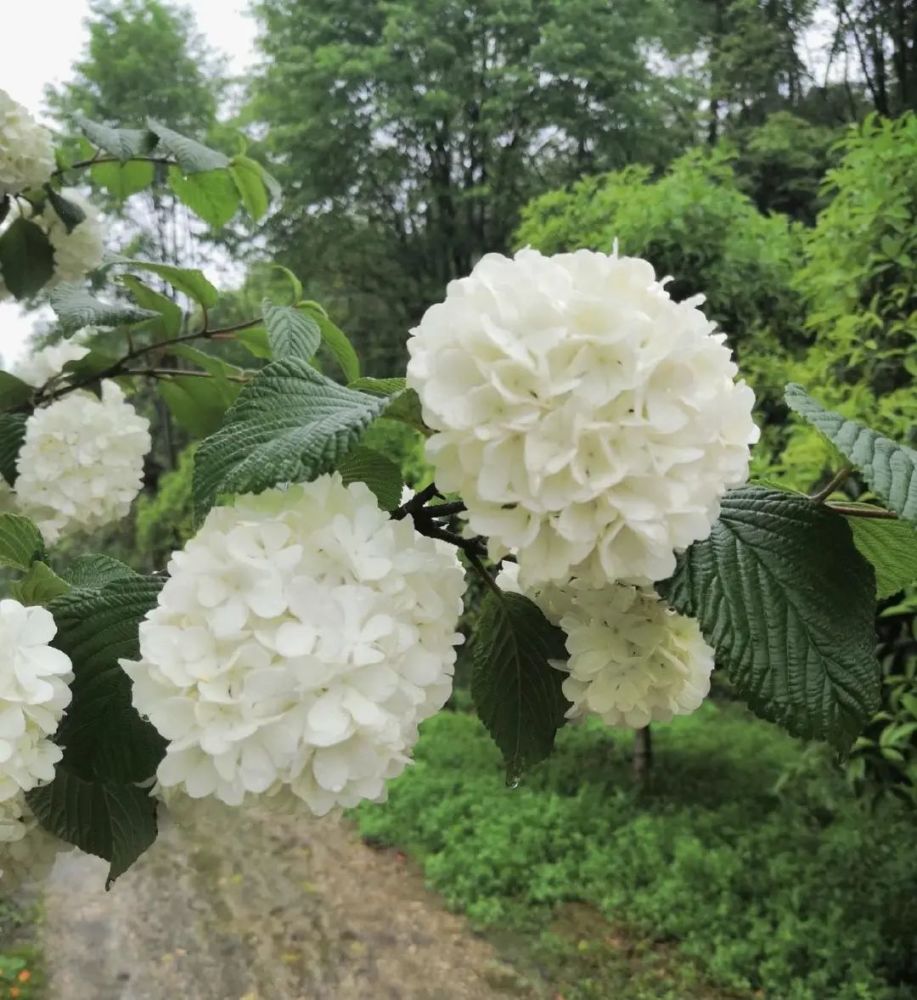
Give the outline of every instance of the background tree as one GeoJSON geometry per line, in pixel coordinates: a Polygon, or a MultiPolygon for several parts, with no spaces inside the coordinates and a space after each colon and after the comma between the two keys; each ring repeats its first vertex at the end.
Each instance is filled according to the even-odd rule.
{"type": "Polygon", "coordinates": [[[545,186],[573,179],[581,173],[641,161],[664,163],[693,133],[692,107],[675,82],[653,73],[647,49],[665,52],[672,29],[665,5],[632,0],[610,6],[603,0],[490,0],[381,3],[350,0],[263,0],[254,7],[262,28],[259,45],[265,58],[253,84],[253,117],[271,124],[267,144],[289,196],[288,208],[269,229],[274,247],[284,262],[316,283],[324,300],[344,306],[345,316],[375,370],[389,369],[400,354],[405,330],[450,279],[468,272],[482,252],[505,250],[522,204],[545,186]]]}

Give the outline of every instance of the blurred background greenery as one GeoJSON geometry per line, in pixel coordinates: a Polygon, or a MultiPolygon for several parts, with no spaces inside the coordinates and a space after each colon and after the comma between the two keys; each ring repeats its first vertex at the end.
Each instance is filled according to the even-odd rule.
{"type": "MultiPolygon", "coordinates": [[[[221,309],[226,321],[248,317],[279,278],[262,263],[269,258],[289,266],[355,341],[370,375],[396,375],[404,368],[406,332],[450,280],[466,274],[483,253],[531,245],[549,253],[585,247],[648,257],[679,299],[702,292],[757,394],[762,435],[753,474],[805,492],[824,484],[837,463],[812,430],[789,420],[781,392],[786,381],[801,381],[826,403],[909,445],[917,445],[917,0],[255,0],[259,61],[247,79],[225,80],[187,10],[161,0],[95,0],[84,54],[66,83],[48,91],[48,106],[64,130],[77,111],[107,122],[134,125],[150,113],[232,152],[244,140],[282,181],[284,203],[253,233],[232,226],[205,233],[164,188],[126,203],[100,191],[124,248],[185,264],[241,262],[221,309]]],[[[885,705],[847,760],[791,740],[737,708],[720,680],[705,711],[657,732],[655,765],[648,785],[631,778],[628,737],[591,725],[564,731],[557,754],[513,792],[502,787],[496,753],[469,712],[463,663],[452,709],[426,726],[414,768],[397,782],[389,804],[360,809],[357,820],[367,838],[412,852],[447,901],[539,966],[565,997],[903,998],[917,995],[917,876],[912,857],[917,781],[917,591],[884,600],[877,623],[886,681],[885,705]]],[[[162,432],[133,519],[87,543],[146,570],[161,568],[189,532],[189,431],[148,399],[142,404],[162,432]]],[[[371,432],[397,447],[408,483],[429,481],[418,435],[384,420],[371,432]]],[[[863,493],[853,478],[844,487],[852,499],[863,493]]]]}

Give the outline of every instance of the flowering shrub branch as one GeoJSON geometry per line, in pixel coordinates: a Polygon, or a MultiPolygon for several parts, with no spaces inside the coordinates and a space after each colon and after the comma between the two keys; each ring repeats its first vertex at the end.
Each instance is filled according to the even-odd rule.
{"type": "Polygon", "coordinates": [[[419,725],[449,699],[465,601],[471,606],[472,693],[478,713],[504,755],[510,785],[551,752],[558,728],[588,715],[635,730],[697,710],[719,668],[754,711],[804,738],[819,738],[846,753],[878,705],[881,684],[874,628],[876,600],[910,583],[917,560],[917,453],[822,407],[799,386],[787,386],[788,406],[822,432],[849,463],[812,497],[747,482],[755,400],[700,298],[677,302],[646,260],[598,253],[487,255],[410,331],[407,378],[361,378],[359,359],[346,336],[289,272],[292,303],[264,302],[259,317],[219,328],[209,326],[221,292],[197,269],[118,257],[120,291],[113,302],[94,298],[83,279],[102,265],[102,226],[91,202],[60,185],[70,173],[135,162],[162,164],[175,194],[212,225],[224,225],[242,205],[256,221],[278,194],[270,174],[243,154],[230,158],[152,120],[138,130],[81,122],[94,156],[56,167],[53,137],[0,91],[0,294],[26,298],[49,291],[62,339],[0,375],[0,564],[14,579],[0,613],[0,865],[6,877],[70,844],[108,859],[113,880],[156,840],[157,812],[210,796],[243,808],[254,800],[294,802],[316,814],[385,797],[387,782],[409,764],[419,725]],[[62,561],[48,547],[125,516],[140,490],[151,431],[115,378],[150,378],[162,400],[197,438],[191,492],[198,531],[159,574],[142,576],[103,553],[62,561]],[[411,495],[395,457],[366,444],[365,431],[379,420],[400,422],[422,435],[437,481],[411,495]],[[205,347],[235,338],[257,358],[249,370],[230,365],[205,347]],[[152,272],[193,303],[193,317],[143,284],[152,272]],[[830,498],[854,473],[868,486],[875,504],[830,498]],[[114,357],[101,348],[99,328],[122,335],[127,348],[114,357]],[[465,591],[466,563],[484,580],[483,600],[465,591]],[[315,366],[322,347],[338,365],[335,378],[315,366]]]}

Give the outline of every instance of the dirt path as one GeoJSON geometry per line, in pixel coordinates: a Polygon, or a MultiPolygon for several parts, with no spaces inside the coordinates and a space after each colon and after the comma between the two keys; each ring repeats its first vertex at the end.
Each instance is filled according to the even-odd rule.
{"type": "Polygon", "coordinates": [[[199,814],[192,829],[166,828],[155,847],[106,894],[103,863],[77,853],[60,857],[46,889],[43,940],[49,975],[48,1000],[406,1000],[457,1000],[531,996],[531,990],[460,918],[446,912],[439,901],[424,888],[421,877],[393,852],[374,852],[361,843],[344,821],[242,816],[234,811],[213,809],[199,814]]]}

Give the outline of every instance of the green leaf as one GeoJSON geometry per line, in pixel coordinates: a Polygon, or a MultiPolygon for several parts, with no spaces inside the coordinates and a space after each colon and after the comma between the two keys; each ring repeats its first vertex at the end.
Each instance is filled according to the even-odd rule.
{"type": "Polygon", "coordinates": [[[547,757],[552,752],[556,731],[563,725],[568,703],[562,692],[563,672],[550,665],[550,660],[567,660],[563,633],[548,622],[538,607],[526,597],[512,593],[488,593],[481,607],[472,650],[473,662],[471,690],[478,714],[503,754],[508,780],[515,782],[525,769],[547,757]]]}
{"type": "Polygon", "coordinates": [[[26,298],[38,292],[52,276],[54,264],[53,249],[44,231],[33,222],[18,216],[0,237],[0,273],[7,288],[18,299],[26,298]]]}
{"type": "Polygon", "coordinates": [[[313,317],[294,307],[274,305],[266,298],[262,306],[264,322],[267,329],[272,356],[278,360],[288,358],[309,361],[313,358],[321,342],[322,334],[318,324],[313,317]]]}
{"type": "Polygon", "coordinates": [[[218,290],[198,268],[184,268],[142,260],[129,258],[117,258],[113,263],[117,265],[124,265],[154,273],[165,280],[174,288],[206,308],[212,308],[217,304],[219,297],[218,290]]]}
{"type": "Polygon", "coordinates": [[[119,364],[119,356],[103,349],[93,347],[88,354],[79,359],[66,362],[63,367],[63,371],[70,377],[82,380],[110,371],[119,364]]]}
{"type": "Polygon", "coordinates": [[[158,389],[175,419],[194,440],[214,433],[219,429],[228,409],[238,396],[241,385],[214,377],[204,378],[197,376],[176,376],[158,381],[158,389]]]}
{"type": "Polygon", "coordinates": [[[90,168],[90,175],[93,182],[108,191],[113,198],[120,202],[127,200],[131,196],[152,186],[155,178],[155,168],[153,162],[141,161],[124,163],[97,163],[90,168]]]}
{"type": "Polygon", "coordinates": [[[298,307],[316,320],[319,326],[324,344],[336,359],[348,384],[360,378],[360,368],[358,356],[346,335],[330,320],[322,308],[314,303],[303,303],[298,307]]]}
{"type": "Polygon", "coordinates": [[[68,654],[73,663],[74,679],[71,685],[73,699],[54,739],[65,748],[64,763],[68,769],[86,779],[138,783],[152,777],[164,753],[165,741],[135,710],[131,702],[131,681],[118,662],[121,658],[133,660],[139,657],[138,627],[145,614],[155,606],[163,579],[134,575],[118,578],[96,589],[77,588],[52,602],[50,608],[59,629],[53,644],[68,654]]]}
{"type": "Polygon", "coordinates": [[[228,413],[222,429],[202,443],[195,456],[193,496],[198,514],[204,514],[220,494],[258,492],[281,483],[306,481],[332,470],[379,414],[386,401],[347,389],[326,378],[302,360],[289,359],[269,364],[245,387],[228,413]]]}
{"type": "Polygon", "coordinates": [[[262,169],[258,163],[243,155],[238,155],[233,158],[230,167],[230,171],[246,211],[255,222],[259,221],[268,210],[270,198],[262,176],[262,169]]]}
{"type": "Polygon", "coordinates": [[[84,210],[78,205],[66,199],[49,185],[45,185],[45,189],[52,208],[65,227],[67,234],[71,233],[86,217],[84,210]]]}
{"type": "Polygon", "coordinates": [[[157,138],[148,130],[115,128],[104,124],[91,121],[83,116],[78,116],[78,123],[83,132],[94,146],[124,162],[134,157],[149,154],[156,144],[157,138]]]}
{"type": "Polygon", "coordinates": [[[168,178],[170,187],[179,199],[196,215],[213,228],[218,229],[226,225],[236,213],[240,201],[239,194],[231,176],[224,169],[184,175],[175,167],[169,169],[168,178]]]}
{"type": "Polygon", "coordinates": [[[268,334],[264,326],[259,325],[235,332],[235,339],[255,357],[262,359],[268,359],[272,357],[268,334]]]}
{"type": "MultiPolygon", "coordinates": [[[[846,518],[851,529],[856,547],[873,566],[876,574],[876,591],[879,599],[885,599],[899,592],[917,580],[917,532],[907,521],[854,516],[846,518]]],[[[844,506],[860,506],[848,503],[844,506]]]]}
{"type": "Polygon", "coordinates": [[[406,379],[397,377],[386,378],[362,377],[350,383],[349,388],[375,395],[384,396],[391,396],[403,392],[406,387],[406,379]]]}
{"type": "MultiPolygon", "coordinates": [[[[167,153],[174,156],[182,172],[187,175],[226,169],[231,161],[224,154],[176,132],[153,119],[148,119],[148,128],[158,138],[160,147],[167,153]]],[[[231,178],[227,177],[232,185],[231,178]]]]}
{"type": "Polygon", "coordinates": [[[19,406],[30,399],[34,391],[33,387],[10,373],[0,370],[0,408],[11,409],[19,406]]]}
{"type": "Polygon", "coordinates": [[[97,299],[80,286],[72,284],[63,284],[51,290],[50,303],[65,329],[72,329],[90,325],[109,327],[137,324],[157,317],[157,312],[133,304],[117,303],[107,303],[97,299]]]}
{"type": "Polygon", "coordinates": [[[148,791],[131,784],[86,779],[72,772],[63,764],[58,764],[53,782],[28,792],[27,800],[42,827],[66,842],[110,862],[106,888],[122,874],[154,843],[157,833],[156,806],[148,791]]]}
{"type": "Polygon", "coordinates": [[[392,398],[382,415],[387,419],[395,420],[405,424],[426,435],[430,435],[430,431],[425,424],[422,415],[422,408],[419,397],[414,389],[410,387],[392,398]]]}
{"type": "Polygon", "coordinates": [[[360,445],[351,450],[340,464],[339,471],[345,484],[363,481],[376,496],[382,509],[393,512],[399,505],[403,484],[400,466],[379,452],[360,445]]]}
{"type": "Polygon", "coordinates": [[[842,517],[805,497],[759,487],[748,487],[727,493],[710,537],[691,546],[680,560],[675,576],[656,587],[678,612],[698,618],[701,630],[737,689],[756,713],[782,725],[796,736],[823,738],[845,751],[879,705],[880,672],[875,653],[875,580],[872,568],[855,548],[849,527],[842,517]]]}
{"type": "Polygon", "coordinates": [[[857,422],[825,409],[807,394],[801,386],[789,384],[784,395],[788,406],[814,426],[862,473],[873,492],[883,500],[887,507],[906,520],[917,524],[917,452],[877,433],[857,422]]]}
{"type": "Polygon", "coordinates": [[[99,554],[82,555],[69,564],[62,572],[63,577],[72,587],[84,590],[100,590],[112,583],[121,580],[132,579],[138,575],[127,565],[112,557],[99,554]]]}
{"type": "Polygon", "coordinates": [[[11,513],[0,514],[0,565],[22,571],[27,571],[35,561],[44,555],[44,544],[42,536],[36,525],[27,517],[11,513]]]}
{"type": "Polygon", "coordinates": [[[45,606],[55,599],[69,592],[71,588],[69,584],[58,576],[45,562],[35,561],[22,579],[11,585],[11,595],[25,605],[38,605],[45,606]]]}
{"type": "Polygon", "coordinates": [[[277,264],[273,264],[271,269],[281,272],[287,279],[291,285],[293,300],[292,304],[295,305],[299,303],[302,298],[303,292],[302,284],[295,274],[288,268],[283,265],[277,264]]]}
{"type": "Polygon", "coordinates": [[[179,335],[183,327],[184,315],[181,309],[168,297],[152,289],[133,275],[125,274],[117,279],[130,292],[131,296],[140,307],[158,314],[158,318],[152,318],[144,325],[159,339],[170,339],[179,335]]]}
{"type": "Polygon", "coordinates": [[[26,420],[26,414],[0,413],[0,473],[10,486],[14,486],[17,476],[17,459],[24,440],[26,420]]]}

